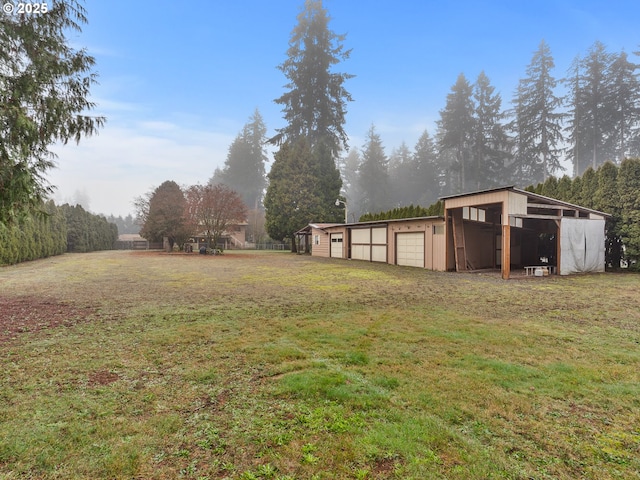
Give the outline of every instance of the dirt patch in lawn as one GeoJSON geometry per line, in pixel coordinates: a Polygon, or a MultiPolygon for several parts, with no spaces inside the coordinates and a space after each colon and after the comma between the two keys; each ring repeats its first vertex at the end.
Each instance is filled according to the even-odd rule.
{"type": "Polygon", "coordinates": [[[61,326],[71,326],[86,319],[94,313],[94,309],[90,307],[83,307],[71,305],[54,300],[45,299],[27,296],[17,297],[6,297],[0,296],[0,345],[10,342],[19,334],[27,332],[36,332],[61,326]]]}

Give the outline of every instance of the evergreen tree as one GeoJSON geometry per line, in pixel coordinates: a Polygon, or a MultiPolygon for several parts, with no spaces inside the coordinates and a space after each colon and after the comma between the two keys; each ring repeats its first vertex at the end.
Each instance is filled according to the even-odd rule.
{"type": "Polygon", "coordinates": [[[444,180],[444,172],[441,171],[438,159],[437,149],[434,141],[425,129],[419,138],[414,148],[413,158],[415,167],[414,179],[419,188],[416,202],[422,205],[427,205],[436,201],[442,193],[442,184],[444,180]]]}
{"type": "Polygon", "coordinates": [[[629,155],[640,155],[640,151],[633,151],[633,138],[637,133],[636,127],[640,127],[640,82],[635,72],[639,66],[630,62],[626,53],[622,52],[614,57],[610,67],[610,108],[612,116],[611,148],[614,153],[613,161],[620,162],[629,155]]]}
{"type": "Polygon", "coordinates": [[[361,205],[362,199],[362,193],[358,178],[361,160],[358,148],[350,148],[348,155],[343,160],[341,164],[341,172],[343,185],[343,189],[342,193],[347,203],[350,215],[355,219],[359,218],[362,211],[361,205]]]}
{"type": "Polygon", "coordinates": [[[275,239],[293,238],[293,233],[307,224],[298,222],[322,221],[327,222],[339,221],[343,211],[334,205],[341,191],[342,183],[335,161],[342,149],[347,147],[347,137],[343,127],[346,113],[345,104],[352,99],[343,83],[353,75],[333,72],[331,68],[349,56],[349,51],[344,50],[342,44],[345,36],[333,33],[328,27],[329,17],[320,0],[306,0],[290,39],[287,60],[278,67],[290,82],[285,86],[290,90],[274,101],[283,106],[284,119],[287,123],[270,142],[279,144],[282,151],[277,153],[269,175],[269,183],[265,200],[267,232],[275,239]],[[300,154],[302,158],[292,159],[295,154],[300,154]]]}
{"type": "Polygon", "coordinates": [[[290,82],[284,86],[290,90],[274,101],[282,106],[287,126],[279,130],[277,136],[273,140],[277,142],[292,141],[305,136],[313,149],[319,143],[325,143],[335,158],[347,144],[347,137],[344,128],[347,101],[352,101],[352,97],[344,86],[345,81],[353,77],[353,75],[335,72],[331,69],[340,62],[349,58],[350,50],[345,50],[342,44],[346,36],[336,34],[327,27],[330,19],[320,0],[305,0],[304,8],[297,17],[298,23],[292,32],[287,53],[287,59],[278,67],[290,82]]]}
{"type": "Polygon", "coordinates": [[[155,242],[162,242],[164,237],[168,238],[170,249],[175,243],[182,244],[190,234],[196,233],[188,230],[185,219],[185,210],[186,206],[184,193],[175,181],[165,181],[151,193],[147,204],[142,203],[142,208],[138,211],[142,221],[140,235],[150,241],[155,242]]]}
{"type": "Polygon", "coordinates": [[[103,117],[89,117],[87,113],[95,106],[88,98],[90,89],[97,76],[92,71],[94,59],[83,50],[73,50],[67,37],[70,32],[79,32],[86,19],[84,7],[77,0],[51,0],[46,14],[23,15],[3,13],[0,17],[0,183],[0,223],[12,222],[19,213],[30,207],[38,206],[51,189],[44,176],[54,165],[54,155],[50,148],[56,142],[66,143],[70,140],[79,141],[82,136],[94,134],[104,121],[103,117]]]}
{"type": "Polygon", "coordinates": [[[582,177],[575,177],[572,182],[571,187],[571,198],[570,202],[576,205],[584,206],[582,195],[582,177]]]}
{"type": "Polygon", "coordinates": [[[66,204],[59,207],[66,220],[67,230],[67,250],[70,252],[77,252],[82,253],[100,250],[105,250],[112,249],[114,244],[118,237],[118,230],[115,224],[107,222],[106,218],[102,216],[94,215],[86,211],[81,205],[71,206],[66,204]]]}
{"type": "Polygon", "coordinates": [[[209,183],[214,184],[223,183],[240,195],[247,206],[251,208],[259,208],[262,202],[263,192],[266,185],[265,166],[267,158],[264,146],[266,135],[266,126],[257,108],[249,122],[243,128],[230,146],[224,169],[216,171],[209,183]]]}
{"type": "Polygon", "coordinates": [[[474,108],[472,98],[472,88],[464,74],[460,74],[455,84],[448,95],[445,108],[440,111],[440,120],[438,121],[440,154],[446,151],[450,152],[453,163],[448,167],[456,179],[455,185],[450,188],[457,192],[467,191],[472,184],[467,178],[472,156],[472,152],[474,124],[474,108]]]}
{"type": "Polygon", "coordinates": [[[582,175],[582,196],[582,203],[579,205],[589,208],[595,208],[595,199],[596,193],[598,189],[598,177],[596,172],[592,167],[588,167],[582,175]]]}
{"type": "Polygon", "coordinates": [[[395,205],[401,206],[411,204],[416,201],[419,196],[418,188],[420,187],[416,180],[416,166],[412,155],[404,140],[399,147],[393,150],[389,160],[389,179],[391,196],[390,201],[395,205]]]}
{"type": "Polygon", "coordinates": [[[511,129],[516,135],[515,163],[512,167],[515,180],[523,183],[544,182],[548,176],[560,171],[561,145],[563,141],[562,128],[562,114],[558,110],[562,103],[562,99],[553,93],[558,83],[552,75],[552,71],[555,65],[548,46],[543,40],[526,70],[526,77],[520,80],[514,100],[513,119],[511,129]]]}
{"type": "Polygon", "coordinates": [[[558,182],[557,178],[553,176],[549,176],[542,185],[541,192],[542,195],[552,198],[557,198],[557,190],[558,182]]]}
{"type": "Polygon", "coordinates": [[[607,159],[615,160],[614,133],[614,123],[613,104],[610,69],[613,61],[613,56],[607,52],[602,42],[596,42],[591,48],[586,57],[576,60],[573,65],[567,82],[570,92],[569,96],[571,100],[570,109],[569,135],[568,139],[570,144],[568,155],[574,165],[574,175],[580,175],[589,166],[595,169],[607,159]]]}
{"type": "Polygon", "coordinates": [[[567,175],[563,175],[557,182],[554,199],[555,198],[562,201],[571,202],[572,194],[573,194],[572,187],[572,182],[571,178],[567,175]]]}
{"type": "MultiPolygon", "coordinates": [[[[333,211],[326,213],[327,204],[323,200],[323,195],[317,187],[317,178],[312,167],[314,153],[307,139],[302,138],[294,142],[285,142],[275,154],[275,160],[268,175],[269,185],[264,202],[266,213],[266,225],[267,232],[272,239],[277,240],[293,239],[294,233],[312,221],[336,221],[336,208],[333,204],[333,211]]],[[[341,191],[338,186],[333,203],[341,191]]],[[[294,247],[296,242],[291,242],[294,247]]]]}
{"type": "Polygon", "coordinates": [[[379,134],[377,134],[373,125],[372,125],[367,133],[366,142],[362,149],[362,160],[359,169],[359,187],[362,192],[362,208],[364,212],[377,212],[385,209],[390,206],[389,188],[390,184],[388,169],[388,161],[379,134]]]}
{"type": "Polygon", "coordinates": [[[342,181],[339,170],[334,159],[333,154],[328,145],[321,143],[313,149],[311,168],[312,174],[316,178],[315,187],[320,203],[316,209],[317,215],[317,221],[329,222],[340,221],[344,218],[342,207],[336,206],[335,201],[339,198],[342,188],[342,181]]]}
{"type": "Polygon", "coordinates": [[[605,252],[605,264],[610,268],[619,268],[622,254],[622,241],[620,229],[621,212],[618,191],[617,179],[618,169],[612,162],[606,162],[597,170],[598,184],[598,188],[595,195],[594,204],[594,209],[613,215],[606,221],[605,252]]]}
{"type": "Polygon", "coordinates": [[[475,118],[474,127],[472,177],[475,181],[476,189],[480,190],[505,184],[508,180],[505,175],[505,165],[510,155],[508,137],[502,122],[504,115],[501,110],[502,100],[499,93],[494,93],[495,89],[490,83],[489,79],[484,72],[480,72],[473,89],[475,102],[475,118]]]}
{"type": "Polygon", "coordinates": [[[625,159],[620,166],[617,179],[619,200],[620,202],[620,232],[624,248],[624,258],[628,261],[629,267],[635,270],[640,270],[640,194],[640,159],[625,159]]]}

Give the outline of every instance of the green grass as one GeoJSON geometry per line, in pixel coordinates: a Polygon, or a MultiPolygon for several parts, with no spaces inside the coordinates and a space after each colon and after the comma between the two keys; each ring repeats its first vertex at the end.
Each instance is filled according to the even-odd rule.
{"type": "MultiPolygon", "coordinates": [[[[281,254],[228,252],[218,257],[105,252],[64,256],[0,269],[0,330],[3,302],[32,300],[75,312],[71,324],[14,332],[0,347],[0,479],[108,478],[265,479],[575,479],[640,478],[640,276],[611,274],[504,281],[492,276],[438,273],[418,269],[281,254]]],[[[36,307],[29,314],[35,323],[47,324],[36,307]]]]}

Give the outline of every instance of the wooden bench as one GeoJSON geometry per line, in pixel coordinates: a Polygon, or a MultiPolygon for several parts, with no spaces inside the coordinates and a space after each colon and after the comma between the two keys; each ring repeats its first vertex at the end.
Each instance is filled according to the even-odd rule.
{"type": "Polygon", "coordinates": [[[526,266],[524,267],[526,276],[535,276],[536,269],[541,269],[542,272],[544,277],[546,271],[546,274],[555,274],[556,270],[556,267],[552,265],[542,265],[540,266],[526,266]]]}

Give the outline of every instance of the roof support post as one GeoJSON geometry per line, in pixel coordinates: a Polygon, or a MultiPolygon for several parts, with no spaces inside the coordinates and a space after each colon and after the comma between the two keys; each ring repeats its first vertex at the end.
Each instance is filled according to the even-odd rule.
{"type": "Polygon", "coordinates": [[[508,280],[510,276],[510,258],[511,254],[510,225],[502,225],[502,269],[501,267],[502,279],[508,280]]]}
{"type": "Polygon", "coordinates": [[[556,273],[560,275],[561,273],[561,258],[562,254],[561,249],[561,220],[554,220],[557,228],[556,239],[556,273]]]}

